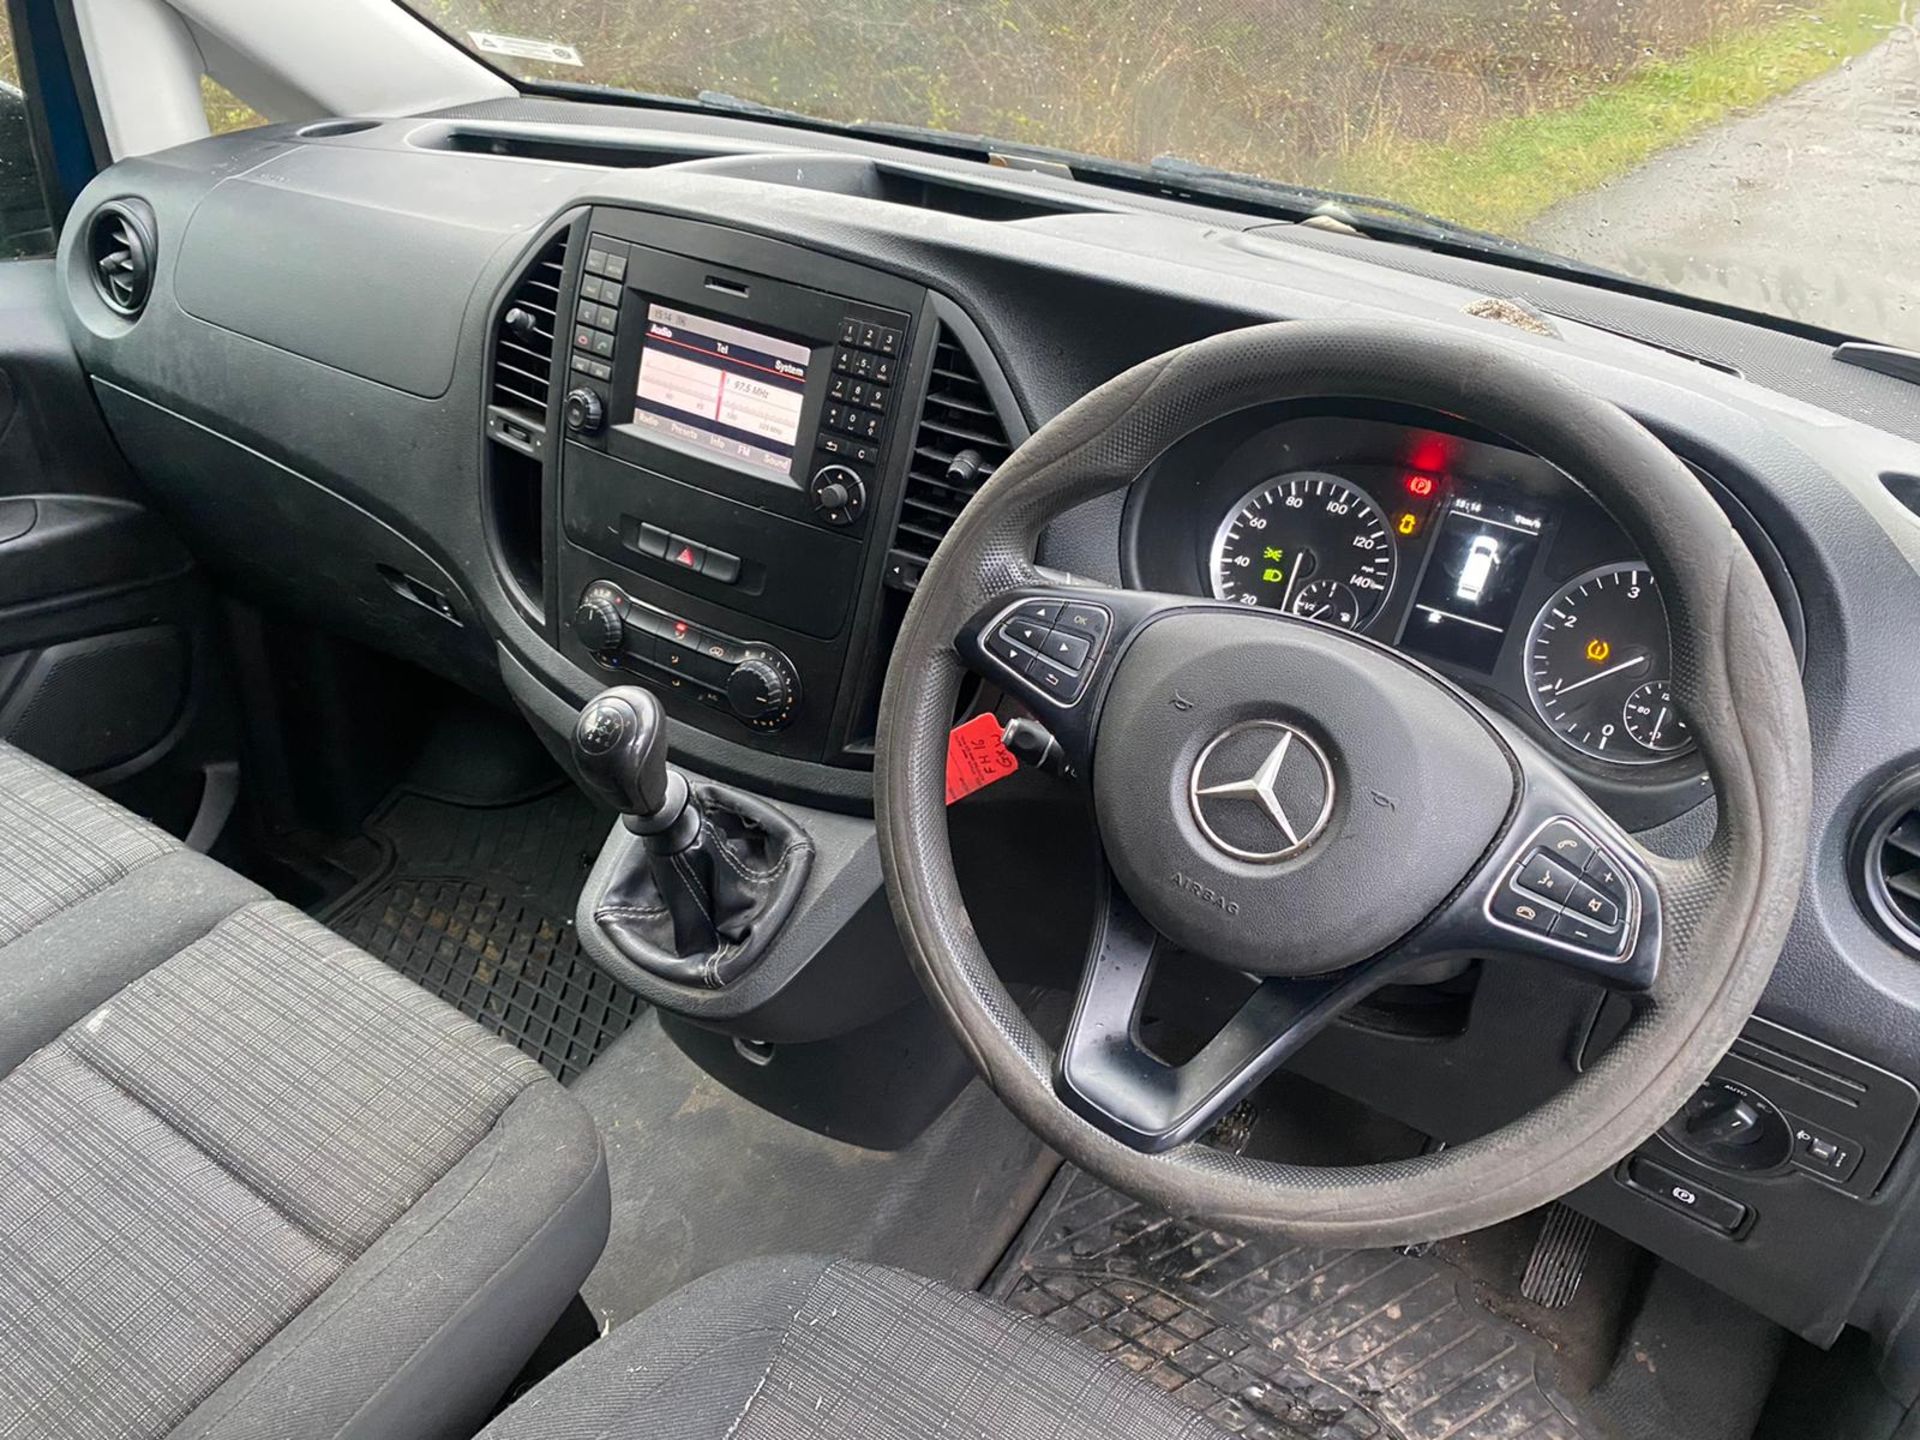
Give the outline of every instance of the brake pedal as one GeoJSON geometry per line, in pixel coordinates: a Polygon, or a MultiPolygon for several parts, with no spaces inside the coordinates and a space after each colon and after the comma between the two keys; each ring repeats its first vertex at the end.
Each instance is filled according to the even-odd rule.
{"type": "Polygon", "coordinates": [[[1570,1303],[1577,1292],[1590,1256],[1595,1221],[1557,1201],[1547,1212],[1521,1282],[1522,1297],[1545,1308],[1560,1308],[1570,1303]]]}

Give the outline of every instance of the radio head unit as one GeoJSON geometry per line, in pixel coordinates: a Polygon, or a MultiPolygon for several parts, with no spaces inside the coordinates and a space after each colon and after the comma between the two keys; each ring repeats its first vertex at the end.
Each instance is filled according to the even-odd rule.
{"type": "Polygon", "coordinates": [[[565,415],[570,439],[640,465],[661,468],[703,488],[829,528],[860,531],[895,416],[895,384],[905,363],[910,319],[905,313],[786,281],[748,274],[597,232],[589,234],[571,332],[570,389],[565,415]]]}

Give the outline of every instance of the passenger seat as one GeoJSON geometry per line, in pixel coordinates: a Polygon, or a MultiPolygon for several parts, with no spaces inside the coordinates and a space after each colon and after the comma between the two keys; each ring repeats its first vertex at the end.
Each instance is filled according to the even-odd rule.
{"type": "Polygon", "coordinates": [[[0,1435],[21,1438],[471,1436],[580,1286],[606,1239],[610,1201],[598,1137],[584,1109],[535,1063],[317,923],[68,778],[0,745],[0,1435]]]}

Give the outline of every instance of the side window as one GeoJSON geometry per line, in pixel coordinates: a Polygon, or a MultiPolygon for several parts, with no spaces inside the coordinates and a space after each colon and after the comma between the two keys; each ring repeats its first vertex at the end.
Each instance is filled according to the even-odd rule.
{"type": "Polygon", "coordinates": [[[219,135],[271,123],[268,117],[261,115],[224,87],[210,75],[203,75],[201,82],[203,105],[211,135],[219,135]]]}
{"type": "Polygon", "coordinates": [[[0,259],[49,254],[54,248],[55,236],[31,145],[26,100],[20,84],[19,69],[6,9],[0,7],[0,259]]]}

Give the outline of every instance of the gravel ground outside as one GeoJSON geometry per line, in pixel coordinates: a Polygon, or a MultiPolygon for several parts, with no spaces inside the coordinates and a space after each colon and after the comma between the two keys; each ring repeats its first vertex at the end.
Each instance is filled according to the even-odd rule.
{"type": "Polygon", "coordinates": [[[1920,40],[1904,28],[1885,43],[1754,112],[1662,154],[1616,182],[1556,206],[1534,223],[1526,238],[1534,244],[1688,293],[1794,317],[1865,338],[1920,348],[1920,40]]]}

